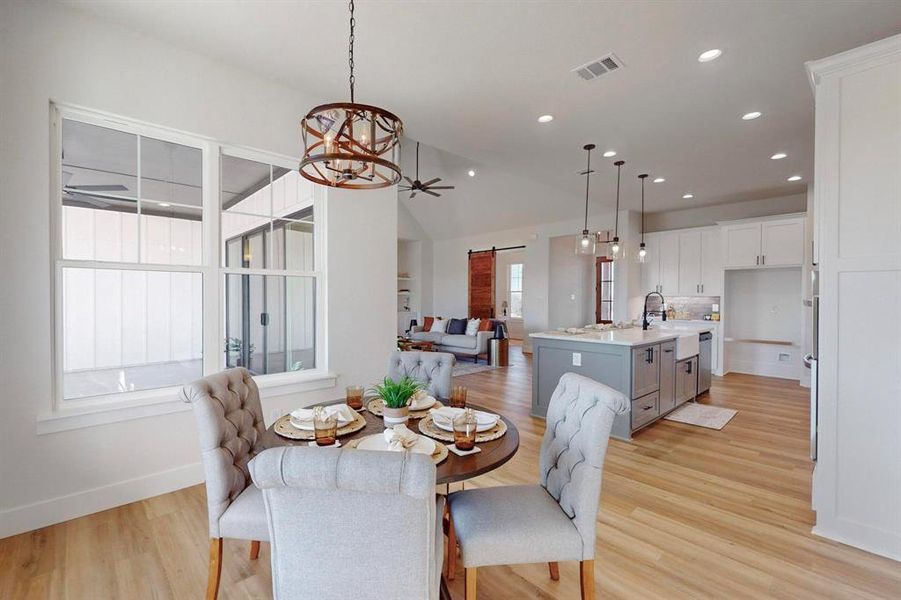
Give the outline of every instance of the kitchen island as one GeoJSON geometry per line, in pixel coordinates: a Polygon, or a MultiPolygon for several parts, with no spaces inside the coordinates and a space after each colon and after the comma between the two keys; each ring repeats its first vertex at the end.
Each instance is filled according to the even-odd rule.
{"type": "Polygon", "coordinates": [[[623,393],[630,400],[631,410],[616,417],[612,432],[613,437],[629,440],[634,432],[654,422],[684,403],[695,398],[698,387],[698,330],[657,329],[643,330],[636,327],[610,330],[578,330],[574,333],[553,331],[531,334],[533,350],[533,386],[531,415],[545,417],[550,398],[561,376],[568,372],[574,372],[600,382],[623,393]]]}

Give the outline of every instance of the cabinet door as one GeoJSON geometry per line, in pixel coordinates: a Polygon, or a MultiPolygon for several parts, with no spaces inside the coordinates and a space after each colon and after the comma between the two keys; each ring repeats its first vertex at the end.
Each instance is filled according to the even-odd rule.
{"type": "Polygon", "coordinates": [[[804,246],[804,223],[802,219],[790,219],[792,220],[770,221],[762,223],[762,241],[761,246],[762,264],[769,266],[791,266],[803,264],[804,246]]]}
{"type": "Polygon", "coordinates": [[[697,357],[681,361],[676,364],[676,405],[681,404],[694,398],[697,394],[697,357]]]}
{"type": "Polygon", "coordinates": [[[633,349],[632,352],[632,398],[635,399],[653,392],[657,391],[659,387],[659,361],[660,345],[655,345],[633,349]]]}
{"type": "Polygon", "coordinates": [[[661,415],[675,407],[675,341],[669,341],[660,344],[660,354],[659,377],[660,381],[659,388],[659,410],[661,415]]]}
{"type": "Polygon", "coordinates": [[[759,265],[761,242],[761,228],[760,223],[745,224],[724,226],[722,232],[725,238],[724,246],[725,262],[724,267],[729,268],[735,268],[754,267],[759,265]]]}
{"type": "Polygon", "coordinates": [[[657,238],[657,242],[660,265],[660,292],[665,295],[674,295],[678,293],[679,270],[679,237],[677,233],[663,233],[657,238]]]}
{"type": "Polygon", "coordinates": [[[723,270],[723,257],[721,232],[718,227],[701,231],[701,294],[708,296],[722,296],[724,275],[723,270]]]}
{"type": "MultiPolygon", "coordinates": [[[[648,253],[645,263],[640,263],[641,275],[641,295],[643,296],[650,292],[659,291],[660,280],[659,275],[660,256],[659,249],[658,236],[654,235],[645,235],[645,242],[648,253]]],[[[628,261],[628,258],[623,259],[628,261]]]]}
{"type": "Polygon", "coordinates": [[[678,295],[697,295],[701,293],[700,287],[701,281],[701,256],[702,248],[701,233],[697,231],[679,233],[678,237],[679,243],[678,276],[678,295]]]}

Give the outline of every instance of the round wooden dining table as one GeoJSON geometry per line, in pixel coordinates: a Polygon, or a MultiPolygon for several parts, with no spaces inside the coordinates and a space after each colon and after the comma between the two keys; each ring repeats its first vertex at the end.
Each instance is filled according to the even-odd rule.
{"type": "MultiPolygon", "coordinates": [[[[445,460],[437,465],[436,483],[441,485],[467,480],[491,471],[503,465],[513,457],[519,446],[519,435],[516,426],[502,415],[498,415],[508,427],[506,432],[500,439],[478,443],[480,452],[462,457],[450,452],[445,460]]],[[[362,430],[338,438],[343,444],[351,440],[383,432],[385,428],[382,417],[375,415],[364,409],[358,412],[366,419],[366,425],[362,430]]],[[[274,432],[272,424],[264,433],[263,444],[267,448],[290,445],[307,445],[309,440],[294,440],[283,437],[274,432]]],[[[419,433],[418,420],[410,419],[406,425],[412,431],[419,433]]],[[[495,412],[472,404],[467,404],[467,407],[488,412],[495,412]]],[[[344,401],[335,400],[321,403],[320,405],[338,404],[344,401]]],[[[450,443],[435,439],[436,443],[450,443]]],[[[443,401],[445,405],[449,405],[449,401],[443,401]]]]}

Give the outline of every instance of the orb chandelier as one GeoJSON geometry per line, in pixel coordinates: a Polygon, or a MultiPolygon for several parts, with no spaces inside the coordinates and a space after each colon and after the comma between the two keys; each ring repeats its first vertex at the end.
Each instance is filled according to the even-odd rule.
{"type": "Polygon", "coordinates": [[[350,21],[349,52],[348,56],[349,70],[350,101],[320,105],[311,109],[301,122],[304,152],[299,168],[302,177],[318,184],[348,189],[376,189],[395,185],[401,180],[399,139],[403,132],[403,124],[395,114],[381,108],[355,102],[354,53],[354,1],[349,2],[350,21]]]}

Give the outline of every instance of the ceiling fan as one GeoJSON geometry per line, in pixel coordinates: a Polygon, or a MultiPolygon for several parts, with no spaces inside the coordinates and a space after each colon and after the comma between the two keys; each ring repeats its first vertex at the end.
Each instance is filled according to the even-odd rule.
{"type": "Polygon", "coordinates": [[[439,198],[441,194],[436,193],[432,190],[440,190],[455,189],[455,186],[436,186],[435,184],[441,181],[441,178],[435,178],[425,182],[420,181],[419,176],[419,142],[416,143],[416,176],[415,180],[411,180],[407,175],[403,178],[410,184],[398,186],[401,191],[411,191],[409,198],[414,198],[419,191],[439,198]]]}

